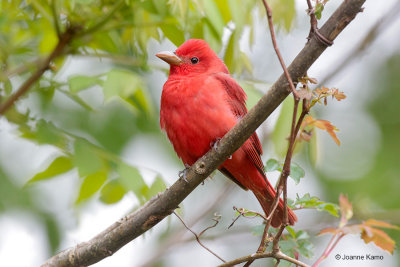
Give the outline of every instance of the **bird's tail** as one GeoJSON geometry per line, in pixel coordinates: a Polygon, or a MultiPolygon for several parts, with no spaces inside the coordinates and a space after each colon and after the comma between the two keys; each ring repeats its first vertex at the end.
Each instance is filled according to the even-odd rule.
{"type": "MultiPolygon", "coordinates": [[[[257,188],[256,190],[252,190],[262,207],[266,215],[268,216],[275,196],[276,192],[267,179],[267,186],[262,188],[257,188]]],[[[276,210],[271,222],[271,225],[276,228],[280,226],[284,219],[284,204],[282,199],[280,197],[279,202],[276,210]]],[[[297,220],[297,217],[293,211],[288,207],[288,221],[289,225],[294,225],[297,220]]]]}

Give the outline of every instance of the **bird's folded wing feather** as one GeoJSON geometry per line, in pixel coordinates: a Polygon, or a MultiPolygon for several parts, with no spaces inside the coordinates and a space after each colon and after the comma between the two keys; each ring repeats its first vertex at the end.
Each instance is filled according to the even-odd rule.
{"type": "MultiPolygon", "coordinates": [[[[226,73],[216,73],[215,78],[220,81],[230,97],[228,101],[231,107],[232,111],[239,119],[247,113],[247,109],[245,103],[247,97],[245,93],[238,83],[226,73]]],[[[255,132],[249,139],[250,142],[245,142],[242,148],[251,161],[257,168],[261,174],[265,177],[264,170],[264,166],[260,156],[263,152],[259,139],[255,132]]]]}

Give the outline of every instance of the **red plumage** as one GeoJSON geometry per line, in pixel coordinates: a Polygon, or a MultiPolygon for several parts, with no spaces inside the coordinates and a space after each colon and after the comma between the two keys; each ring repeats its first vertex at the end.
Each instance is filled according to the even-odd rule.
{"type": "MultiPolygon", "coordinates": [[[[210,144],[223,137],[247,112],[245,104],[246,94],[234,79],[230,77],[228,69],[204,40],[192,39],[182,44],[174,53],[168,52],[162,52],[156,55],[171,65],[169,77],[163,88],[161,100],[160,121],[161,128],[164,129],[177,154],[185,164],[191,165],[210,149],[210,144]]],[[[260,203],[265,213],[268,214],[276,192],[267,179],[263,171],[264,167],[261,158],[262,148],[256,133],[254,133],[233,155],[220,166],[219,170],[246,190],[251,189],[260,203]]],[[[283,202],[281,199],[271,225],[277,227],[281,225],[283,218],[283,202]]],[[[289,224],[293,225],[298,220],[292,210],[288,209],[289,224]]]]}

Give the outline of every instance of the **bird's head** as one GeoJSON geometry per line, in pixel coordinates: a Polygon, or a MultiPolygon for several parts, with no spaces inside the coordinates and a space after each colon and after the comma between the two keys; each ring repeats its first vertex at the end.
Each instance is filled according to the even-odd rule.
{"type": "Polygon", "coordinates": [[[229,73],[227,68],[223,62],[204,40],[198,39],[190,39],[182,44],[175,52],[165,51],[156,54],[156,56],[170,64],[170,75],[191,75],[220,72],[229,73]]]}

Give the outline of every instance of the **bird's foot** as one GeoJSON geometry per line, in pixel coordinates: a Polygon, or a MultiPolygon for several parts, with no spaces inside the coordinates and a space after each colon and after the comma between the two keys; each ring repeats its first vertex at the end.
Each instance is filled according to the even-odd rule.
{"type": "Polygon", "coordinates": [[[178,175],[180,179],[184,178],[182,179],[187,183],[188,183],[187,176],[187,172],[190,167],[191,166],[185,163],[185,169],[181,171],[179,171],[178,175]]]}
{"type": "Polygon", "coordinates": [[[218,150],[218,146],[221,139],[222,138],[217,137],[215,141],[210,143],[210,147],[217,151],[218,150]]]}

